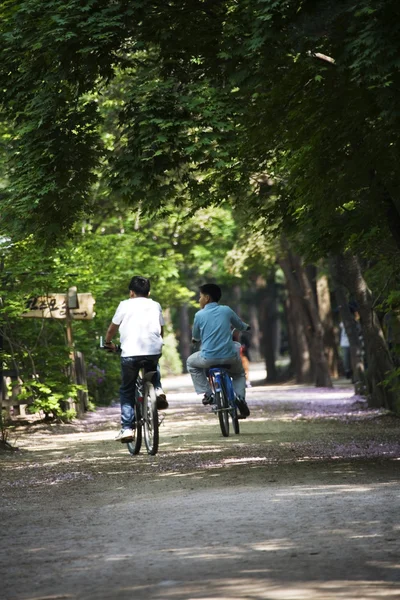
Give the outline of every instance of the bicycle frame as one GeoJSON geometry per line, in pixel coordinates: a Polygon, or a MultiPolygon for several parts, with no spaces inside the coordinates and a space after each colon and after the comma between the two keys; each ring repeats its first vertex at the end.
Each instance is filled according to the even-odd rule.
{"type": "MultiPolygon", "coordinates": [[[[231,407],[235,407],[235,396],[231,378],[230,378],[229,374],[225,369],[218,367],[213,367],[209,369],[209,378],[214,396],[216,392],[221,392],[222,386],[224,386],[224,388],[227,393],[229,403],[231,407]]],[[[220,409],[220,411],[229,410],[230,408],[226,409],[220,409]]],[[[214,412],[219,412],[217,408],[214,412]]]]}
{"type": "Polygon", "coordinates": [[[229,436],[229,418],[231,416],[234,433],[239,435],[240,429],[237,414],[235,395],[231,378],[228,371],[221,366],[215,366],[208,369],[210,385],[214,395],[215,403],[211,409],[217,414],[219,421],[222,434],[225,437],[229,436]]]}

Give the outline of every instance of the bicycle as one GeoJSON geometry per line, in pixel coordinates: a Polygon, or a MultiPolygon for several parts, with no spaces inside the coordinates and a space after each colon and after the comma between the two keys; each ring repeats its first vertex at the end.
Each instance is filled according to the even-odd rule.
{"type": "Polygon", "coordinates": [[[210,384],[215,400],[215,405],[212,409],[218,416],[222,434],[225,438],[229,436],[229,416],[232,420],[233,430],[235,434],[240,434],[240,429],[236,402],[236,398],[231,379],[227,369],[231,365],[214,365],[208,369],[208,373],[210,384]]]}
{"type": "MultiPolygon", "coordinates": [[[[132,429],[133,433],[133,440],[125,442],[131,455],[136,455],[140,452],[142,443],[142,433],[144,433],[144,439],[147,451],[149,455],[156,455],[159,445],[159,426],[162,422],[164,418],[159,419],[156,395],[152,380],[156,372],[154,369],[154,362],[144,359],[138,362],[139,371],[136,379],[134,401],[133,405],[134,417],[134,421],[132,429]]],[[[120,347],[109,348],[103,344],[103,339],[100,337],[100,348],[112,353],[121,353],[120,347]]]]}
{"type": "Polygon", "coordinates": [[[126,442],[129,452],[132,456],[137,455],[140,451],[142,443],[142,430],[144,434],[145,445],[149,455],[154,455],[157,453],[159,444],[159,425],[163,422],[159,418],[155,391],[152,382],[155,371],[146,371],[146,367],[149,367],[149,361],[144,360],[139,363],[140,367],[140,372],[137,377],[135,388],[135,398],[133,407],[135,420],[133,426],[133,440],[126,442]]]}

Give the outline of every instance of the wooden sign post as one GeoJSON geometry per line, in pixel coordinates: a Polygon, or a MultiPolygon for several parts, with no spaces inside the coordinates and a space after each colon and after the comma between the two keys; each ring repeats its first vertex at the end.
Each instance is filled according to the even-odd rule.
{"type": "Polygon", "coordinates": [[[92,320],[96,314],[93,310],[95,301],[91,293],[76,293],[78,303],[75,307],[67,306],[67,300],[68,294],[53,293],[46,296],[37,296],[29,299],[26,304],[26,309],[21,316],[31,318],[41,318],[66,319],[68,310],[72,320],[92,320]]]}
{"type": "MultiPolygon", "coordinates": [[[[22,313],[22,317],[31,318],[35,318],[66,319],[66,331],[67,343],[70,350],[71,364],[70,378],[72,383],[77,383],[81,385],[86,385],[86,371],[83,356],[81,352],[75,352],[72,327],[72,321],[77,320],[89,320],[93,319],[95,315],[94,309],[95,300],[91,293],[77,293],[77,289],[75,286],[69,288],[66,294],[53,293],[46,296],[39,296],[31,298],[27,301],[26,310],[22,313]]],[[[87,392],[79,390],[79,401],[77,406],[71,398],[69,401],[69,407],[77,410],[79,415],[88,407],[88,401],[87,392]]]]}

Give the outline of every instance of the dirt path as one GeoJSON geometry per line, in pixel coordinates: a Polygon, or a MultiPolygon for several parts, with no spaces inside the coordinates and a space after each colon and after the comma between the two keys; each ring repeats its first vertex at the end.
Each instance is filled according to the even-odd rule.
{"type": "Polygon", "coordinates": [[[342,385],[331,391],[293,386],[253,387],[248,394],[252,417],[241,423],[241,435],[222,439],[216,418],[199,405],[186,376],[165,381],[171,406],[161,430],[160,455],[130,458],[124,446],[113,441],[118,420],[118,406],[100,410],[77,425],[18,427],[13,435],[22,451],[0,457],[1,495],[0,597],[5,600],[95,599],[178,600],[300,600],[400,598],[399,490],[400,419],[366,409],[361,399],[352,397],[352,390],[342,385]]]}

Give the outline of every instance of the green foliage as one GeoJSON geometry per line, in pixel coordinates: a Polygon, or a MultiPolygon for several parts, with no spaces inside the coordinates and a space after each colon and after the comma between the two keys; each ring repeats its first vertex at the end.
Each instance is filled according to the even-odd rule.
{"type": "Polygon", "coordinates": [[[146,212],[173,203],[183,206],[188,199],[200,207],[228,199],[235,205],[246,204],[270,222],[279,222],[287,229],[300,230],[312,239],[307,248],[316,256],[344,247],[352,235],[367,229],[376,214],[381,216],[383,233],[389,194],[398,205],[399,118],[394,93],[399,84],[397,57],[399,30],[395,0],[363,0],[287,2],[248,0],[198,3],[184,0],[178,8],[169,4],[96,0],[92,2],[28,0],[1,4],[3,59],[0,70],[0,102],[13,135],[8,144],[8,186],[3,201],[3,212],[15,233],[44,231],[47,239],[71,229],[74,222],[109,197],[108,189],[146,212]],[[274,204],[258,194],[260,177],[267,174],[279,183],[274,204]],[[190,33],[196,21],[196,36],[190,33]],[[96,196],[90,194],[96,181],[96,196]]]}
{"type": "Polygon", "coordinates": [[[99,1],[82,3],[77,0],[44,2],[40,0],[28,0],[23,2],[1,2],[0,7],[0,45],[2,49],[2,60],[0,66],[0,104],[12,127],[13,134],[8,155],[9,186],[2,206],[3,218],[12,219],[12,231],[16,234],[46,231],[46,238],[53,242],[58,234],[69,230],[87,203],[89,189],[94,179],[92,170],[99,160],[100,139],[97,127],[99,116],[96,103],[86,98],[86,94],[99,78],[110,77],[116,49],[119,45],[125,15],[121,14],[119,4],[99,1]]]}
{"type": "Polygon", "coordinates": [[[79,389],[86,389],[81,386],[65,383],[62,387],[59,380],[48,380],[44,383],[34,380],[25,381],[20,392],[16,398],[23,403],[29,403],[28,410],[32,413],[43,412],[46,417],[58,418],[64,420],[70,420],[76,416],[76,411],[66,408],[66,403],[70,400],[77,400],[79,389]]]}
{"type": "Polygon", "coordinates": [[[144,53],[140,52],[128,57],[134,66],[124,72],[121,83],[125,92],[119,110],[113,153],[109,160],[109,176],[112,189],[128,201],[143,201],[143,209],[158,208],[171,200],[176,204],[184,205],[186,198],[196,198],[197,206],[205,206],[221,199],[215,192],[222,173],[229,172],[234,175],[235,159],[231,155],[231,147],[239,132],[233,121],[235,111],[226,97],[229,91],[215,86],[203,76],[199,77],[195,74],[187,81],[171,74],[167,78],[163,77],[163,66],[159,52],[144,53]]]}
{"type": "MultiPolygon", "coordinates": [[[[72,329],[76,349],[83,352],[87,366],[89,397],[97,404],[108,404],[117,397],[120,383],[120,361],[97,348],[99,336],[103,336],[120,301],[128,297],[128,284],[133,274],[143,274],[151,279],[153,298],[161,303],[168,318],[165,343],[161,365],[163,375],[180,373],[182,368],[172,325],[178,305],[192,302],[193,292],[204,280],[216,277],[227,284],[233,280],[224,267],[225,256],[235,240],[236,225],[229,207],[202,209],[194,214],[188,208],[164,211],[163,218],[156,220],[139,212],[133,213],[116,202],[111,214],[97,215],[97,220],[86,221],[82,232],[76,232],[74,239],[66,240],[51,252],[32,237],[13,244],[5,241],[3,245],[4,267],[2,282],[3,305],[0,313],[5,341],[5,367],[17,371],[26,388],[33,379],[36,389],[35,407],[47,412],[58,402],[60,407],[67,392],[64,387],[69,383],[70,358],[66,340],[65,320],[20,318],[30,297],[65,292],[70,286],[76,285],[79,292],[91,292],[95,299],[95,318],[90,321],[72,321],[72,329]],[[43,394],[38,395],[39,383],[43,394]],[[52,390],[43,393],[46,386],[52,390]]],[[[57,416],[63,411],[50,411],[57,416]]]]}
{"type": "Polygon", "coordinates": [[[177,341],[172,331],[170,331],[165,335],[164,340],[165,346],[164,344],[162,356],[160,360],[160,367],[162,376],[174,375],[182,373],[182,362],[179,356],[177,349],[177,341]]]}

